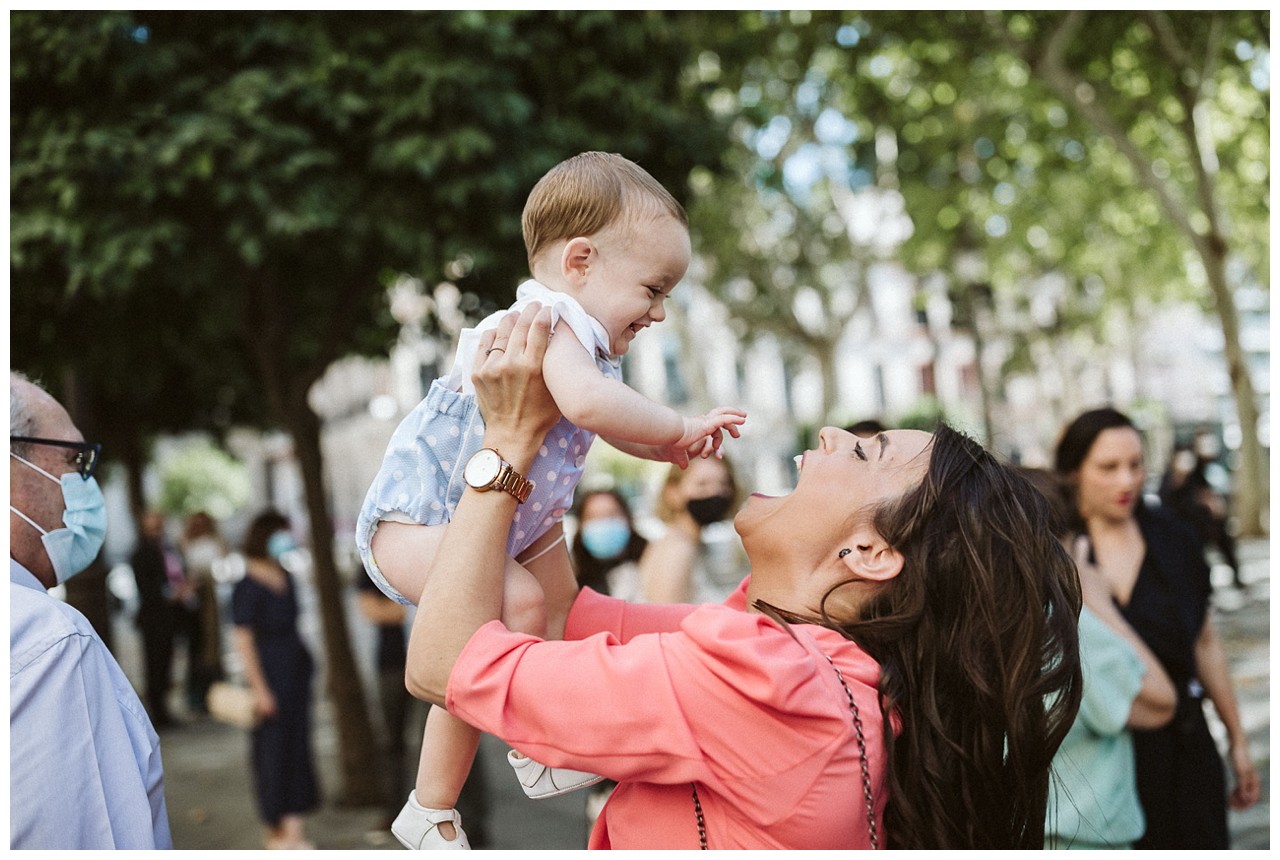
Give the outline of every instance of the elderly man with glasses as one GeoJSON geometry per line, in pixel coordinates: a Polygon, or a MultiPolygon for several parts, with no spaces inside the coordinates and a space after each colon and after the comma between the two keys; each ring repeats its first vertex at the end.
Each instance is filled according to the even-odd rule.
{"type": "Polygon", "coordinates": [[[171,848],[158,737],[125,674],[82,614],[46,592],[83,570],[100,552],[106,528],[105,502],[93,474],[101,451],[99,445],[86,443],[64,408],[50,395],[18,373],[11,371],[10,502],[11,519],[10,654],[10,849],[134,849],[171,848]]]}

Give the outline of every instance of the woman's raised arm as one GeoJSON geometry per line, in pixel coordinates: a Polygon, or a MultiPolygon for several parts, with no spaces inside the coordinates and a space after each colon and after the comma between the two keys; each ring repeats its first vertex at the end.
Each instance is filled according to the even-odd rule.
{"type": "MultiPolygon", "coordinates": [[[[478,627],[501,616],[507,535],[517,508],[517,500],[506,492],[480,492],[466,488],[433,563],[420,599],[410,638],[405,682],[412,695],[443,707],[449,676],[461,651],[478,627]]],[[[482,336],[473,381],[485,425],[484,446],[495,449],[517,471],[526,476],[544,436],[561,417],[542,379],[541,368],[550,329],[550,312],[535,304],[504,319],[497,329],[482,336]]]]}

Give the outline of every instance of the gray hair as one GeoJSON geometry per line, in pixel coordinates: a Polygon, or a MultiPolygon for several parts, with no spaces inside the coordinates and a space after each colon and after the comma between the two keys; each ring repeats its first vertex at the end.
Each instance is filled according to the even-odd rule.
{"type": "MultiPolygon", "coordinates": [[[[38,384],[29,379],[26,375],[19,371],[11,370],[10,429],[10,436],[35,436],[37,427],[36,420],[20,383],[25,383],[40,388],[38,384]]],[[[11,452],[24,457],[28,457],[30,447],[28,443],[11,443],[11,452]]]]}

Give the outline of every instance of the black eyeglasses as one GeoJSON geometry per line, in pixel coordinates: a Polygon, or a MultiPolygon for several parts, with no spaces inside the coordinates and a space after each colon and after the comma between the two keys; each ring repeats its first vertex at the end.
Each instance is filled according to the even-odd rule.
{"type": "Polygon", "coordinates": [[[73,449],[77,451],[75,462],[76,470],[84,480],[88,480],[93,474],[99,461],[102,444],[49,439],[21,436],[11,436],[9,441],[14,442],[54,446],[73,449]]]}

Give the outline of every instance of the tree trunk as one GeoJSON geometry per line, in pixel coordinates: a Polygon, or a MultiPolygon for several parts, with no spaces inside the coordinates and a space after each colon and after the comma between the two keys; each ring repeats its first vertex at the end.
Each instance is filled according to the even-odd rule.
{"type": "Polygon", "coordinates": [[[291,434],[303,480],[312,546],[313,574],[318,594],[326,662],[327,688],[334,707],[343,783],[342,802],[348,805],[374,805],[384,801],[378,772],[369,764],[377,749],[359,672],[352,651],[346,620],[343,589],[333,555],[333,528],[326,495],[319,420],[306,399],[311,386],[322,374],[329,360],[325,352],[301,370],[291,361],[288,346],[299,335],[292,330],[292,316],[275,278],[268,272],[245,269],[244,335],[246,347],[253,356],[266,400],[275,419],[291,434]]]}
{"type": "MultiPolygon", "coordinates": [[[[822,414],[818,425],[825,426],[832,422],[838,403],[838,383],[836,363],[836,342],[831,340],[814,340],[813,350],[819,362],[822,381],[822,414]]],[[[843,415],[841,421],[858,420],[843,415]]]]}
{"type": "MultiPolygon", "coordinates": [[[[88,567],[64,584],[66,601],[86,618],[110,651],[114,645],[107,585],[107,567],[100,553],[88,567]]],[[[92,394],[73,370],[68,370],[63,376],[64,408],[86,440],[93,441],[99,438],[99,424],[92,394]]]]}
{"type": "Polygon", "coordinates": [[[318,594],[326,656],[328,693],[334,705],[344,786],[341,800],[346,806],[373,805],[385,801],[381,775],[370,763],[378,748],[374,736],[360,673],[353,656],[345,611],[344,588],[336,566],[333,551],[334,533],[325,490],[319,419],[309,407],[304,390],[289,397],[284,418],[293,440],[303,479],[312,548],[313,573],[318,594]]]}
{"type": "Polygon", "coordinates": [[[1224,353],[1241,431],[1240,457],[1235,474],[1236,480],[1234,511],[1241,535],[1256,536],[1266,533],[1262,513],[1266,504],[1267,484],[1263,475],[1261,446],[1257,432],[1259,416],[1256,397],[1239,336],[1239,318],[1225,270],[1225,247],[1212,242],[1213,251],[1202,255],[1224,336],[1224,353]]]}

